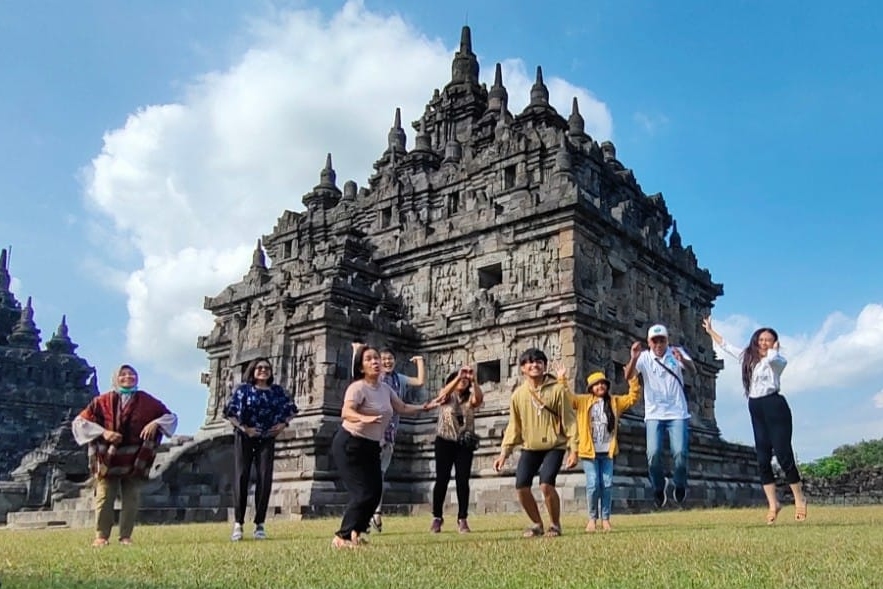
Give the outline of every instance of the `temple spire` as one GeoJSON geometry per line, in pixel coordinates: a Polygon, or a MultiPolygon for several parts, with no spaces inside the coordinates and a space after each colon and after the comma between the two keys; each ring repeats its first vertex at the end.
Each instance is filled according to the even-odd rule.
{"type": "Polygon", "coordinates": [[[262,247],[261,240],[257,239],[256,247],[253,253],[252,265],[252,269],[266,270],[266,259],[265,254],[262,247]]]}
{"type": "Polygon", "coordinates": [[[329,152],[326,157],[326,161],[325,166],[320,173],[320,187],[331,188],[336,188],[336,173],[332,166],[332,156],[329,152]]]}
{"type": "Polygon", "coordinates": [[[677,228],[677,222],[678,221],[674,220],[671,234],[669,240],[669,244],[671,248],[678,249],[683,249],[682,240],[677,228]]]}
{"type": "Polygon", "coordinates": [[[50,340],[46,345],[47,350],[51,352],[63,354],[73,354],[78,345],[72,342],[69,336],[68,327],[66,323],[66,316],[63,314],[61,322],[50,340]]]}
{"type": "Polygon", "coordinates": [[[535,82],[530,91],[530,105],[548,105],[549,101],[549,92],[543,81],[543,74],[541,66],[537,66],[535,82]]]}
{"type": "Polygon", "coordinates": [[[585,135],[585,122],[579,111],[578,99],[574,95],[572,102],[572,111],[570,116],[568,119],[569,133],[572,135],[585,135]]]}
{"type": "Polygon", "coordinates": [[[8,270],[8,262],[7,251],[5,248],[0,251],[0,290],[5,291],[9,289],[11,282],[10,276],[8,270]]]}
{"type": "Polygon", "coordinates": [[[508,100],[508,93],[502,81],[502,74],[501,63],[496,63],[495,70],[494,82],[488,94],[488,111],[494,112],[499,111],[504,100],[508,100]]]}
{"type": "Polygon", "coordinates": [[[460,49],[456,52],[452,65],[452,83],[467,83],[478,86],[479,82],[479,65],[476,57],[472,49],[471,31],[468,26],[464,26],[461,31],[460,49]]]}
{"type": "Polygon", "coordinates": [[[419,129],[415,141],[415,146],[414,151],[423,152],[432,151],[432,141],[431,137],[426,130],[426,119],[425,115],[420,118],[419,129]]]}
{"type": "Polygon", "coordinates": [[[406,152],[406,137],[405,132],[401,125],[401,109],[397,107],[395,110],[394,121],[393,125],[388,134],[388,152],[406,152]]]}
{"type": "Polygon", "coordinates": [[[33,319],[34,314],[31,297],[28,297],[26,305],[22,310],[20,318],[8,339],[10,346],[35,350],[39,350],[39,345],[41,341],[40,335],[40,331],[36,326],[33,319]]]}

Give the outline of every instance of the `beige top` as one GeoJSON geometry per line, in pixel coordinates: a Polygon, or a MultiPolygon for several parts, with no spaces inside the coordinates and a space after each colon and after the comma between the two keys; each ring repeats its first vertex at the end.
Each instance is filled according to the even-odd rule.
{"type": "Polygon", "coordinates": [[[447,401],[441,406],[437,421],[436,432],[438,437],[446,440],[455,441],[459,438],[460,433],[467,430],[474,433],[475,429],[474,418],[474,409],[471,403],[471,395],[466,396],[465,400],[461,401],[459,396],[454,390],[448,397],[447,401]]]}
{"type": "Polygon", "coordinates": [[[372,385],[363,380],[359,380],[350,384],[345,392],[344,405],[350,400],[359,414],[372,416],[379,415],[383,418],[378,423],[366,423],[346,421],[342,421],[342,427],[355,436],[380,442],[384,431],[388,425],[394,413],[392,399],[396,394],[391,387],[384,383],[372,385]]]}

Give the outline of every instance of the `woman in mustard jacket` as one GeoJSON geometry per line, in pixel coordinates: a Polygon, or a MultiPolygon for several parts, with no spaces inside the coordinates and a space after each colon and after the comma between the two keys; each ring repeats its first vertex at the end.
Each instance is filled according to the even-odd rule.
{"type": "Polygon", "coordinates": [[[610,382],[602,372],[595,372],[588,377],[586,394],[571,396],[577,419],[579,446],[578,452],[586,477],[586,492],[589,516],[585,532],[594,532],[597,528],[600,501],[600,513],[603,531],[610,531],[611,492],[614,458],[618,452],[617,438],[619,419],[624,412],[638,402],[642,390],[637,376],[630,379],[628,393],[624,395],[610,395],[610,382]]]}

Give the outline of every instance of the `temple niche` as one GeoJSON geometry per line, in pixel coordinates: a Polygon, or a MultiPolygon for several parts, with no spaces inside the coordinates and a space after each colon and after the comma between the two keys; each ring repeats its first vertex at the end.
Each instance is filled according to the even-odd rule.
{"type": "MultiPolygon", "coordinates": [[[[215,329],[198,343],[210,360],[206,378],[210,401],[204,432],[228,431],[217,410],[251,359],[265,354],[303,411],[279,443],[277,472],[285,502],[306,514],[342,501],[327,447],[339,420],[341,396],[349,380],[350,341],[365,340],[397,349],[402,371],[411,369],[406,360],[419,353],[428,361],[428,394],[439,389],[448,374],[463,362],[475,364],[488,400],[478,420],[483,440],[474,466],[480,476],[474,500],[492,510],[493,490],[512,481],[492,475],[490,464],[502,433],[509,393],[518,379],[517,356],[525,347],[537,345],[570,367],[578,388],[590,372],[604,369],[624,391],[621,373],[631,341],[645,339],[646,329],[657,321],[671,326],[674,342],[692,350],[700,370],[690,384],[694,436],[690,478],[705,481],[707,503],[735,503],[750,496],[742,484],[754,477],[750,450],[721,440],[714,413],[715,377],[721,367],[697,323],[723,291],[683,241],[662,194],[646,195],[609,140],[600,144],[586,132],[576,97],[566,117],[553,108],[539,67],[528,105],[521,113],[511,113],[499,63],[491,89],[481,85],[469,27],[464,27],[448,84],[435,91],[413,127],[411,148],[399,109],[395,109],[386,147],[364,187],[348,180],[340,190],[330,153],[320,171],[318,184],[303,196],[303,212],[283,211],[272,231],[259,239],[250,272],[204,304],[216,317],[215,329]]],[[[406,420],[390,474],[389,502],[416,508],[427,501],[431,469],[432,418],[406,420]]],[[[621,474],[635,477],[627,499],[639,507],[645,496],[642,408],[626,418],[621,474]]]]}

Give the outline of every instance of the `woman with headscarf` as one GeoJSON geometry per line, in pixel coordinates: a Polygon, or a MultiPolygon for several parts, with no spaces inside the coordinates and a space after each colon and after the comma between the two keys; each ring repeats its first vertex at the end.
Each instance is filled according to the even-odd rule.
{"type": "Polygon", "coordinates": [[[169,411],[164,404],[148,393],[138,388],[138,374],[132,366],[124,364],[113,374],[113,389],[94,398],[86,408],[73,420],[72,431],[75,439],[80,445],[89,444],[90,465],[95,484],[96,534],[92,546],[102,547],[108,544],[114,520],[114,501],[120,495],[119,542],[129,546],[138,508],[141,484],[148,478],[162,435],[172,436],[177,426],[177,416],[169,411]]]}

